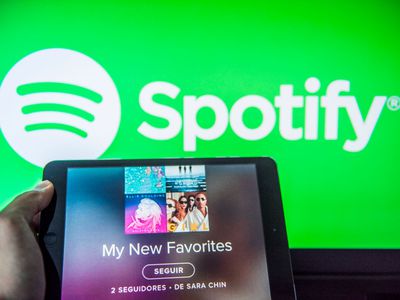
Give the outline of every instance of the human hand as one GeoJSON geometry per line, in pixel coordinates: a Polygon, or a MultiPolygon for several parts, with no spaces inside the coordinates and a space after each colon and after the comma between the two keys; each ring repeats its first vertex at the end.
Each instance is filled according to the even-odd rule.
{"type": "Polygon", "coordinates": [[[44,299],[45,291],[45,274],[42,254],[39,247],[36,236],[39,226],[40,212],[48,206],[54,192],[54,188],[52,183],[48,181],[43,181],[31,191],[22,194],[14,199],[0,214],[0,299],[14,300],[35,299],[44,299]]]}

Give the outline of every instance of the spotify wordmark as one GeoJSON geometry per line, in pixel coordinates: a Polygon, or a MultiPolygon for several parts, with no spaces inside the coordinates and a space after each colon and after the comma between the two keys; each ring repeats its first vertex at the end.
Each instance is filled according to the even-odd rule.
{"type": "Polygon", "coordinates": [[[118,93],[113,81],[104,69],[96,62],[87,56],[75,51],[64,49],[47,49],[30,54],[18,62],[8,73],[4,79],[0,88],[0,126],[4,136],[12,148],[22,157],[34,165],[43,166],[51,160],[72,159],[95,159],[102,155],[112,143],[119,129],[121,111],[118,93]]]}
{"type": "Polygon", "coordinates": [[[139,98],[140,105],[147,113],[166,120],[170,124],[165,128],[158,128],[146,122],[142,123],[138,129],[141,134],[152,139],[167,140],[177,136],[183,127],[183,146],[185,151],[197,151],[197,140],[216,140],[224,134],[229,125],[235,134],[244,140],[253,141],[262,139],[268,136],[278,123],[280,135],[284,140],[339,140],[339,111],[345,110],[356,135],[354,139],[346,138],[342,149],[349,152],[359,152],[366,147],[374,130],[386,101],[388,97],[382,96],[375,96],[366,115],[362,115],[355,96],[341,94],[350,92],[350,82],[346,80],[335,80],[328,85],[325,96],[319,97],[314,95],[320,88],[320,82],[317,78],[311,77],[305,83],[305,88],[310,95],[303,96],[294,94],[294,85],[280,85],[280,94],[275,97],[274,104],[264,97],[257,95],[246,95],[237,100],[229,110],[222,99],[214,95],[204,95],[199,97],[190,95],[183,95],[183,119],[177,111],[166,105],[154,102],[154,97],[160,93],[174,100],[181,92],[180,88],[168,82],[155,82],[147,84],[141,91],[139,98]],[[250,108],[258,109],[262,115],[262,123],[256,128],[248,128],[243,120],[244,112],[250,108]],[[201,127],[197,120],[198,112],[204,108],[212,109],[216,117],[214,124],[208,128],[201,127]],[[294,127],[294,114],[295,110],[302,110],[305,117],[304,127],[294,127]],[[324,109],[324,136],[319,138],[318,134],[320,108],[324,109]]]}

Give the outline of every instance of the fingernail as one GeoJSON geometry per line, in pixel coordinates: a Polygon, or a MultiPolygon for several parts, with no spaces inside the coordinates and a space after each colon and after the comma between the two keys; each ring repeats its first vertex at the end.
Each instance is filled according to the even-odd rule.
{"type": "Polygon", "coordinates": [[[46,180],[41,182],[35,186],[34,190],[38,191],[42,191],[46,189],[50,184],[50,181],[46,180]]]}

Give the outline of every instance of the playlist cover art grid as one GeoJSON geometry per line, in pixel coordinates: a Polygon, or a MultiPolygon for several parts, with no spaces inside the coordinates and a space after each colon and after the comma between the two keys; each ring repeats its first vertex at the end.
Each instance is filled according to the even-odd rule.
{"type": "Polygon", "coordinates": [[[125,167],[125,234],[136,234],[178,232],[209,231],[208,208],[208,201],[206,191],[206,187],[205,166],[171,166],[125,167]]]}

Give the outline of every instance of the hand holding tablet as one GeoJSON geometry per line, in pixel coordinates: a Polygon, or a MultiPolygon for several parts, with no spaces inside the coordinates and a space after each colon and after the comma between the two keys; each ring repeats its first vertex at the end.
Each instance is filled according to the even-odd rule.
{"type": "Polygon", "coordinates": [[[51,163],[45,168],[44,177],[54,183],[57,195],[49,207],[42,215],[40,242],[45,255],[46,272],[49,281],[47,295],[53,299],[197,299],[295,299],[283,214],[275,162],[266,158],[225,159],[177,159],[155,160],[99,161],[68,161],[51,163]]]}
{"type": "Polygon", "coordinates": [[[39,227],[39,221],[40,213],[49,203],[53,195],[53,185],[47,181],[43,181],[32,190],[22,194],[15,198],[0,214],[0,260],[1,264],[0,271],[0,299],[43,299],[45,292],[45,277],[43,265],[42,255],[36,239],[36,234],[39,227]]]}

